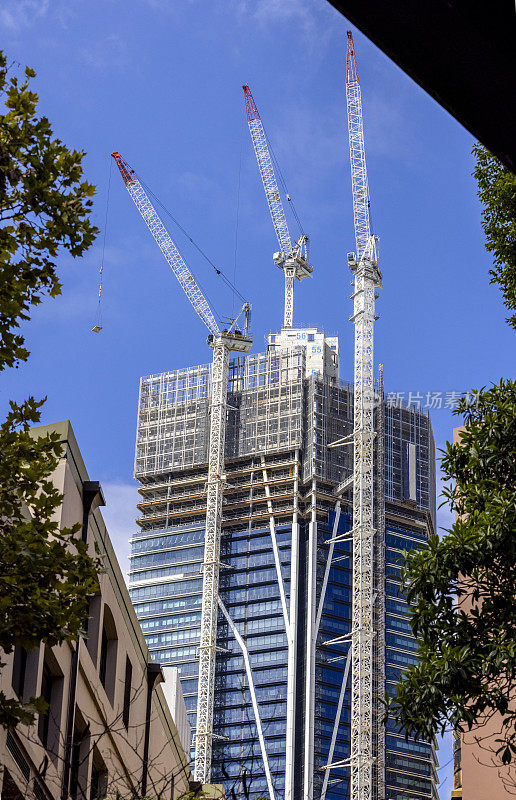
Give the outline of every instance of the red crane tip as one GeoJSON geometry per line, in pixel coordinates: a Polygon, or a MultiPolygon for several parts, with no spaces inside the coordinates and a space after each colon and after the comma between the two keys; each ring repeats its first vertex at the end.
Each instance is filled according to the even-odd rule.
{"type": "Polygon", "coordinates": [[[248,121],[250,122],[255,119],[261,119],[253,97],[249,87],[246,83],[243,87],[245,98],[245,102],[248,121]]]}
{"type": "Polygon", "coordinates": [[[119,152],[114,151],[110,154],[115,160],[120,171],[126,186],[133,185],[136,181],[136,177],[134,172],[129,166],[119,152]]]}

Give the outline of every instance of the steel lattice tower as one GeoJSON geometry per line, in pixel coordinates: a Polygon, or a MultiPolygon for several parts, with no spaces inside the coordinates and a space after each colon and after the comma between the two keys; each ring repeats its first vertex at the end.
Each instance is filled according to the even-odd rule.
{"type": "Polygon", "coordinates": [[[248,353],[253,340],[247,335],[247,316],[250,305],[244,304],[243,310],[246,314],[246,328],[244,334],[232,331],[236,318],[228,331],[220,331],[207,300],[158,215],[136,175],[119,153],[114,151],[113,155],[129,193],[155,240],[193,307],[210,332],[208,343],[213,349],[211,382],[210,428],[208,462],[201,628],[199,651],[199,681],[195,767],[196,780],[207,784],[210,780],[211,770],[217,623],[219,595],[220,545],[225,460],[224,456],[225,446],[229,352],[234,351],[248,353]]]}
{"type": "Polygon", "coordinates": [[[373,462],[374,438],[374,360],[375,289],[381,288],[381,275],[376,262],[376,239],[370,230],[369,197],[362,117],[361,94],[352,34],[348,31],[346,81],[351,170],[355,234],[357,253],[347,257],[354,276],[354,313],[352,319],[355,326],[354,371],[354,449],[352,546],[353,556],[352,615],[351,648],[352,658],[351,713],[351,800],[370,800],[373,796],[373,669],[373,614],[374,592],[373,582],[374,546],[374,466],[373,462]]]}

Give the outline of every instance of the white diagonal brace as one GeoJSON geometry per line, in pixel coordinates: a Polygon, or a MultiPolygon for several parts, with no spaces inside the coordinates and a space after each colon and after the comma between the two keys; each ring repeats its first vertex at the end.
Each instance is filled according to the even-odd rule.
{"type": "Polygon", "coordinates": [[[265,467],[265,458],[261,456],[263,479],[265,486],[265,492],[267,500],[267,504],[269,515],[269,524],[275,565],[282,608],[287,638],[290,639],[290,625],[285,592],[283,579],[281,569],[281,565],[277,543],[275,527],[275,521],[273,511],[272,502],[270,494],[270,488],[265,467]]]}
{"type": "Polygon", "coordinates": [[[344,673],[339,698],[329,751],[323,784],[321,793],[320,800],[325,800],[330,771],[332,767],[344,766],[345,762],[340,762],[332,763],[338,730],[348,678],[351,661],[351,647],[348,651],[344,673]]]}
{"type": "Polygon", "coordinates": [[[242,651],[251,697],[252,704],[258,736],[269,794],[270,800],[275,800],[274,790],[270,771],[261,721],[254,685],[254,682],[247,647],[242,637],[237,629],[220,597],[218,597],[218,604],[242,651]]]}
{"type": "Polygon", "coordinates": [[[331,567],[336,535],[338,528],[341,512],[341,505],[340,500],[337,500],[335,507],[335,518],[328,552],[326,565],[317,612],[315,627],[315,637],[317,637],[320,625],[329,575],[331,567]]]}
{"type": "Polygon", "coordinates": [[[290,579],[290,611],[289,615],[290,627],[290,634],[288,638],[287,700],[287,720],[285,766],[285,800],[294,800],[294,778],[296,731],[296,705],[298,622],[299,550],[299,524],[298,520],[299,506],[298,496],[300,457],[299,450],[296,448],[295,457],[294,482],[293,490],[294,496],[292,523],[290,579]]]}

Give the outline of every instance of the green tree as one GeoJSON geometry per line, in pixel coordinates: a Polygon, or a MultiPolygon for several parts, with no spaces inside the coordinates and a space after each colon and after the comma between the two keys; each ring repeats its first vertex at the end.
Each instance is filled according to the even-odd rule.
{"type": "MultiPolygon", "coordinates": [[[[0,116],[0,371],[26,361],[29,355],[20,325],[30,320],[30,311],[46,295],[54,297],[62,291],[57,272],[57,258],[62,250],[80,257],[94,240],[98,230],[89,221],[94,187],[83,179],[83,152],[71,151],[53,134],[49,121],[37,113],[38,96],[29,87],[35,72],[28,67],[21,83],[8,66],[4,54],[0,52],[0,94],[3,107],[0,116]]],[[[23,404],[10,403],[10,411],[0,428],[0,648],[8,654],[17,643],[29,650],[44,640],[51,646],[77,637],[87,617],[88,597],[94,592],[96,583],[96,563],[87,554],[85,545],[77,537],[77,528],[60,530],[53,517],[62,500],[49,479],[58,462],[61,450],[55,434],[34,440],[28,429],[40,420],[42,402],[30,397],[23,404]]],[[[32,719],[35,711],[43,708],[41,701],[24,703],[9,699],[0,692],[0,724],[7,727],[32,719]]]]}
{"type": "MultiPolygon", "coordinates": [[[[505,305],[511,311],[516,311],[516,176],[501,164],[498,159],[478,143],[472,150],[477,160],[473,174],[477,181],[479,198],[483,206],[482,224],[486,239],[486,249],[493,254],[493,269],[490,270],[491,282],[499,285],[502,291],[505,305]]],[[[516,328],[516,313],[512,313],[506,320],[512,327],[516,328]]]]}
{"type": "MultiPolygon", "coordinates": [[[[388,714],[410,734],[430,739],[449,724],[463,731],[497,713],[501,715],[502,725],[497,751],[503,763],[509,763],[516,751],[516,382],[502,379],[499,384],[473,393],[473,404],[463,397],[455,413],[462,416],[465,429],[459,444],[447,444],[441,464],[444,477],[453,483],[443,492],[457,520],[442,539],[432,536],[426,548],[406,554],[401,581],[411,607],[410,620],[413,632],[418,638],[418,663],[401,675],[395,700],[387,700],[388,714]]],[[[494,265],[490,279],[501,286],[505,307],[516,311],[516,178],[479,144],[474,150],[477,159],[474,173],[479,187],[487,249],[493,253],[494,265]]],[[[516,329],[516,313],[506,320],[516,329]]]]}

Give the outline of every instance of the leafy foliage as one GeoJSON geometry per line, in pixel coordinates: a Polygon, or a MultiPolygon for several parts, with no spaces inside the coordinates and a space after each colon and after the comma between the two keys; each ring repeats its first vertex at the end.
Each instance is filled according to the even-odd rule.
{"type": "MultiPolygon", "coordinates": [[[[483,206],[483,227],[486,238],[486,249],[493,254],[494,268],[490,270],[491,282],[498,283],[502,289],[505,305],[510,310],[516,312],[516,176],[501,164],[498,159],[478,143],[472,150],[477,159],[473,174],[477,181],[479,198],[483,206]]],[[[507,320],[512,327],[516,328],[516,313],[513,313],[507,320]]]]}
{"type": "MultiPolygon", "coordinates": [[[[40,403],[31,398],[22,405],[11,404],[11,410],[0,429],[0,606],[0,645],[7,654],[18,644],[29,650],[37,648],[42,639],[50,646],[78,637],[87,617],[89,597],[95,592],[97,585],[95,562],[87,555],[87,546],[77,535],[81,524],[71,528],[59,528],[55,513],[63,499],[49,478],[57,466],[62,447],[56,433],[37,439],[29,433],[30,424],[38,421],[40,403]]],[[[28,721],[35,704],[23,709],[0,693],[0,725],[9,726],[21,720],[28,721]]]]}
{"type": "Polygon", "coordinates": [[[71,151],[54,135],[48,119],[37,116],[37,95],[29,88],[29,81],[36,75],[32,69],[26,68],[24,82],[20,85],[16,76],[9,77],[5,55],[0,52],[0,97],[4,104],[4,113],[0,114],[0,370],[27,360],[29,354],[24,345],[24,338],[19,329],[20,323],[30,318],[30,308],[40,303],[44,293],[54,297],[61,293],[61,285],[56,273],[56,258],[61,247],[77,258],[92,244],[98,230],[88,221],[95,187],[83,179],[82,161],[85,152],[71,151]]]}
{"type": "MultiPolygon", "coordinates": [[[[407,552],[401,578],[410,605],[410,619],[413,633],[419,637],[418,663],[406,670],[399,681],[395,701],[386,697],[388,713],[407,733],[429,739],[439,730],[443,731],[448,723],[460,730],[470,729],[495,714],[501,715],[502,730],[498,742],[502,763],[508,764],[516,754],[516,398],[516,381],[502,379],[498,385],[474,393],[475,403],[463,399],[454,413],[464,415],[464,429],[459,444],[448,444],[441,464],[445,478],[454,482],[444,493],[457,519],[444,538],[432,537],[424,550],[407,552]]],[[[495,255],[491,279],[501,286],[506,307],[516,311],[516,178],[479,144],[473,149],[477,159],[475,172],[484,209],[483,218],[487,249],[495,255]]],[[[516,313],[506,320],[516,329],[516,313]]]]}
{"type": "MultiPolygon", "coordinates": [[[[60,293],[61,287],[56,271],[56,259],[61,249],[78,257],[90,246],[98,230],[88,220],[94,187],[82,179],[82,153],[68,150],[65,145],[53,136],[49,120],[36,114],[37,96],[28,86],[35,73],[27,67],[21,86],[15,76],[10,77],[5,57],[0,51],[0,95],[4,104],[4,113],[0,114],[0,372],[29,358],[19,324],[30,319],[30,308],[40,303],[44,294],[54,297],[60,293]]],[[[0,429],[0,648],[8,654],[18,644],[29,650],[45,641],[51,646],[77,637],[87,617],[88,599],[97,586],[96,565],[87,553],[86,546],[77,536],[77,527],[60,529],[55,516],[62,499],[50,480],[62,453],[57,434],[35,439],[28,430],[40,420],[42,402],[30,397],[23,404],[10,403],[10,411],[0,429]]],[[[7,727],[32,720],[35,712],[45,710],[41,698],[23,704],[0,693],[0,725],[7,727]]]]}
{"type": "Polygon", "coordinates": [[[516,753],[516,711],[510,705],[516,685],[516,486],[516,382],[502,380],[498,386],[477,393],[474,407],[462,400],[455,412],[464,414],[466,427],[458,444],[448,444],[441,464],[445,476],[454,481],[454,487],[444,490],[451,507],[459,516],[443,540],[433,535],[426,549],[410,551],[406,556],[402,579],[411,609],[411,623],[414,634],[419,637],[418,663],[406,670],[398,684],[396,702],[391,708],[394,718],[406,731],[430,738],[448,722],[461,729],[469,728],[495,711],[503,715],[503,732],[499,751],[505,763],[516,753]]]}

